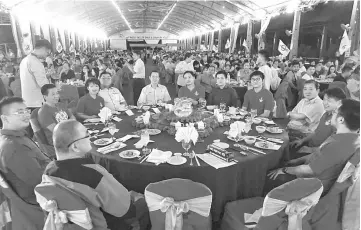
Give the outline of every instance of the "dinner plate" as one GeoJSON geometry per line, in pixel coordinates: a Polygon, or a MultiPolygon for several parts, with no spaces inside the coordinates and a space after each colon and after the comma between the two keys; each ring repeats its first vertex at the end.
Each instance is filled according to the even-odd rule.
{"type": "Polygon", "coordinates": [[[257,147],[263,149],[274,149],[272,148],[274,144],[270,142],[262,141],[258,141],[260,142],[256,142],[255,145],[257,147]]]}
{"type": "Polygon", "coordinates": [[[242,116],[238,115],[232,115],[231,118],[232,119],[238,120],[242,118],[242,116]]]}
{"type": "Polygon", "coordinates": [[[215,145],[219,147],[220,148],[225,149],[229,148],[229,144],[222,142],[215,142],[217,143],[212,143],[215,145]]]}
{"type": "Polygon", "coordinates": [[[270,125],[275,125],[274,121],[270,120],[266,120],[268,121],[264,121],[265,124],[270,125]]]}
{"type": "MultiPolygon", "coordinates": [[[[228,139],[235,142],[237,141],[232,137],[231,136],[227,136],[227,140],[228,139]]],[[[238,140],[241,141],[244,139],[244,136],[243,136],[238,140]]]]}
{"type": "Polygon", "coordinates": [[[137,150],[124,150],[126,151],[121,151],[123,152],[119,153],[119,156],[126,159],[130,159],[135,158],[139,156],[140,156],[140,152],[137,150]]]}
{"type": "Polygon", "coordinates": [[[122,112],[124,112],[128,110],[128,108],[127,107],[124,107],[117,109],[117,111],[122,112]]]}
{"type": "Polygon", "coordinates": [[[100,122],[100,118],[93,118],[89,119],[87,119],[83,122],[95,123],[100,122]]]}
{"type": "Polygon", "coordinates": [[[139,130],[133,133],[136,135],[141,136],[142,132],[146,131],[150,134],[148,135],[157,135],[161,133],[161,130],[157,129],[142,129],[144,130],[139,130]]]}
{"type": "Polygon", "coordinates": [[[283,129],[279,128],[278,127],[277,131],[273,131],[271,127],[267,127],[266,130],[271,133],[275,134],[279,134],[283,132],[283,129]]]}
{"type": "Polygon", "coordinates": [[[107,145],[109,146],[99,148],[98,150],[100,153],[107,154],[111,152],[113,152],[120,149],[125,147],[126,145],[126,144],[118,142],[114,142],[113,144],[107,145]]]}
{"type": "Polygon", "coordinates": [[[94,144],[98,146],[105,146],[113,142],[113,139],[111,138],[100,138],[102,139],[98,139],[94,141],[94,144]]]}
{"type": "Polygon", "coordinates": [[[167,162],[168,164],[175,165],[181,165],[187,162],[186,158],[176,155],[178,156],[173,156],[168,159],[167,162]]]}

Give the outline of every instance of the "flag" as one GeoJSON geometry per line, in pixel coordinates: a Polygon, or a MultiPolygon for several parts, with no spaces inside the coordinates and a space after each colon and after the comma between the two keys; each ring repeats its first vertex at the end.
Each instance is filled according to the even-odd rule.
{"type": "Polygon", "coordinates": [[[58,34],[56,44],[56,49],[58,53],[62,52],[63,48],[61,41],[61,39],[60,34],[58,29],[58,34]]]}
{"type": "Polygon", "coordinates": [[[248,45],[245,39],[244,40],[242,46],[244,46],[248,53],[249,48],[248,50],[248,45]]]}
{"type": "Polygon", "coordinates": [[[351,45],[351,43],[346,31],[345,29],[340,45],[339,50],[340,55],[343,55],[346,51],[350,49],[351,45]]]}
{"type": "Polygon", "coordinates": [[[229,49],[231,45],[230,42],[230,41],[228,38],[225,46],[225,49],[229,49]]]}
{"type": "Polygon", "coordinates": [[[289,54],[290,50],[289,49],[282,41],[283,40],[279,40],[278,51],[283,55],[281,56],[285,57],[289,54]]]}

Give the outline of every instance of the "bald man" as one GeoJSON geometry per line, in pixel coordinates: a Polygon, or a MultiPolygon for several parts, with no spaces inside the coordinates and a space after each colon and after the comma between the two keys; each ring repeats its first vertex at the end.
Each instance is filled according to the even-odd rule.
{"type": "Polygon", "coordinates": [[[56,153],[57,160],[50,163],[45,170],[42,183],[46,183],[47,179],[53,181],[54,183],[67,189],[71,188],[75,194],[79,194],[79,197],[86,202],[93,223],[94,229],[130,229],[130,223],[128,220],[132,218],[139,219],[143,218],[143,220],[137,222],[142,229],[146,229],[148,222],[145,201],[142,195],[130,192],[122,185],[107,171],[102,166],[95,164],[93,160],[85,155],[92,150],[92,148],[87,129],[82,124],[75,120],[69,120],[58,123],[55,127],[53,134],[53,141],[56,153]]]}

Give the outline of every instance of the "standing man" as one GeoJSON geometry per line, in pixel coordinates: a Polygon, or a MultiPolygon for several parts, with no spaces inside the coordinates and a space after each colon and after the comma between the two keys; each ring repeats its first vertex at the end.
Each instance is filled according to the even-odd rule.
{"type": "Polygon", "coordinates": [[[258,53],[257,64],[259,67],[259,71],[261,71],[264,75],[264,79],[263,83],[264,85],[264,89],[269,90],[270,90],[271,81],[272,77],[272,72],[271,68],[267,65],[267,63],[269,60],[269,55],[267,51],[265,50],[260,50],[258,53]]]}
{"type": "Polygon", "coordinates": [[[30,117],[30,111],[24,103],[23,99],[18,97],[5,97],[0,102],[0,115],[3,127],[0,131],[0,170],[2,175],[11,188],[23,202],[19,202],[18,199],[13,199],[9,196],[12,222],[12,229],[24,229],[33,230],[42,229],[44,224],[44,217],[40,207],[37,211],[38,204],[34,193],[34,189],[41,181],[43,172],[50,159],[44,155],[35,143],[27,136],[26,129],[29,125],[30,117]]]}
{"type": "Polygon", "coordinates": [[[184,79],[183,75],[186,71],[190,71],[194,72],[193,62],[192,64],[193,54],[191,53],[187,53],[186,52],[184,61],[179,62],[176,66],[175,70],[175,74],[178,75],[177,82],[178,87],[177,88],[177,93],[179,89],[180,88],[186,85],[185,79],[184,79]]]}
{"type": "Polygon", "coordinates": [[[145,66],[143,61],[141,60],[139,51],[133,51],[133,58],[135,63],[134,64],[133,69],[128,62],[126,64],[131,72],[133,73],[133,95],[134,105],[138,100],[142,89],[145,85],[145,66]]]}
{"type": "Polygon", "coordinates": [[[43,97],[41,93],[41,87],[44,85],[49,83],[44,67],[43,62],[49,54],[51,50],[51,45],[49,41],[44,39],[45,40],[39,40],[36,42],[34,50],[26,57],[21,61],[20,66],[20,75],[22,94],[25,104],[28,108],[33,109],[41,107],[43,102],[43,97]]]}

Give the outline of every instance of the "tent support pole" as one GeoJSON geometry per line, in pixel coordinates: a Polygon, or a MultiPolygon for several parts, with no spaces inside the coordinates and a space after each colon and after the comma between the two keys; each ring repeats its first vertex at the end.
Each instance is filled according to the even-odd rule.
{"type": "Polygon", "coordinates": [[[300,26],[301,12],[299,9],[294,12],[294,19],[293,24],[292,37],[290,49],[289,59],[292,60],[293,56],[297,56],[298,52],[298,48],[299,34],[300,26]]]}

